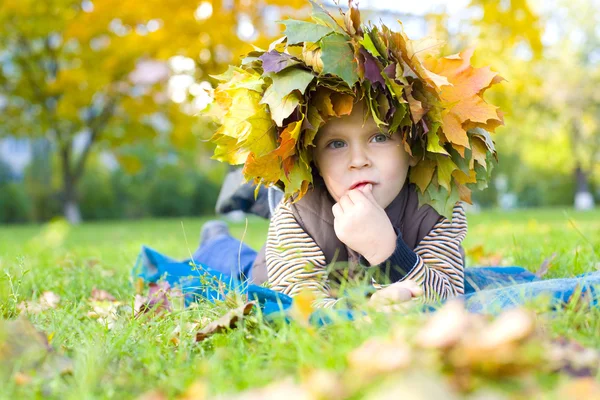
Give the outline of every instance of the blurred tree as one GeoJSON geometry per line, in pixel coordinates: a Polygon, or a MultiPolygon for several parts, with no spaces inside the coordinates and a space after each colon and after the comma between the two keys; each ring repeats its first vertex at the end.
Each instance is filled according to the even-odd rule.
{"type": "Polygon", "coordinates": [[[259,2],[248,0],[197,1],[131,0],[1,0],[0,5],[0,134],[49,138],[60,160],[63,210],[66,217],[74,223],[80,220],[77,187],[84,173],[89,153],[100,147],[113,147],[158,137],[187,145],[195,118],[193,103],[181,105],[193,97],[206,98],[210,85],[193,85],[196,79],[210,80],[208,74],[222,71],[226,65],[251,48],[250,43],[266,44],[268,35],[263,34],[279,15],[279,7],[284,7],[286,15],[308,4],[301,0],[271,0],[259,2]]]}
{"type": "MultiPolygon", "coordinates": [[[[502,158],[510,153],[527,165],[526,169],[510,166],[503,171],[511,174],[512,190],[523,191],[517,186],[540,185],[539,179],[571,175],[578,185],[566,185],[580,193],[589,192],[589,184],[600,159],[600,92],[596,89],[600,83],[600,31],[597,26],[600,19],[600,0],[556,0],[541,2],[529,0],[472,0],[469,6],[470,11],[458,27],[449,20],[453,17],[443,13],[432,16],[433,27],[447,36],[451,48],[476,46],[475,59],[479,65],[491,65],[508,81],[489,93],[490,100],[505,112],[505,126],[498,129],[495,137],[500,155],[500,170],[503,169],[502,158]],[[532,171],[540,176],[526,176],[532,171]]],[[[590,203],[591,195],[587,193],[585,202],[590,203]]],[[[547,204],[543,198],[541,204],[547,204]]]]}

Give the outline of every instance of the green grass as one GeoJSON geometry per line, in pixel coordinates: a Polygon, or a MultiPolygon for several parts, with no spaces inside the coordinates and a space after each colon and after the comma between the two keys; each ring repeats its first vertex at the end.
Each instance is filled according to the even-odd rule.
{"type": "MultiPolygon", "coordinates": [[[[45,226],[0,226],[0,312],[4,318],[15,318],[17,303],[36,299],[43,291],[51,291],[62,297],[58,308],[29,317],[36,327],[50,336],[53,348],[74,360],[74,374],[50,379],[34,378],[30,384],[18,385],[11,381],[2,387],[0,395],[9,398],[27,398],[47,396],[54,398],[133,398],[149,390],[158,389],[171,397],[179,395],[194,382],[201,380],[208,383],[210,393],[226,393],[263,385],[290,375],[298,377],[307,369],[322,368],[339,372],[347,368],[346,354],[368,338],[386,333],[394,324],[420,320],[420,316],[374,315],[372,324],[358,327],[351,323],[341,323],[313,332],[294,324],[278,326],[258,324],[215,336],[200,344],[194,344],[192,333],[183,332],[177,347],[170,339],[176,326],[206,318],[214,319],[225,307],[204,304],[192,309],[179,309],[164,317],[135,319],[122,314],[112,330],[88,317],[90,292],[95,287],[106,290],[125,303],[132,303],[134,290],[130,282],[130,270],[143,243],[175,258],[186,258],[197,246],[199,231],[205,219],[169,219],[119,222],[88,223],[72,228],[50,230],[45,226]]],[[[469,215],[469,233],[464,243],[470,266],[490,255],[501,256],[503,265],[521,265],[535,272],[545,259],[556,253],[547,277],[568,277],[600,268],[600,211],[584,212],[556,209],[506,212],[487,212],[469,215]],[[480,259],[481,250],[468,252],[481,246],[485,257],[480,259]]],[[[600,312],[570,309],[560,313],[548,322],[551,335],[573,338],[588,346],[600,348],[600,312]]],[[[232,233],[258,250],[266,238],[268,222],[253,217],[249,223],[231,224],[232,233]]]]}

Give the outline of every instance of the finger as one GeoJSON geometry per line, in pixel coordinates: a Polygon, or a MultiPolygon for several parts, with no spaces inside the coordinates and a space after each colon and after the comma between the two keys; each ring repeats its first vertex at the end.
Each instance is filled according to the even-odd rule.
{"type": "Polygon", "coordinates": [[[339,218],[343,213],[343,211],[339,203],[335,203],[332,208],[332,211],[335,218],[339,218]]]}
{"type": "Polygon", "coordinates": [[[400,282],[394,284],[404,288],[405,288],[410,291],[413,297],[418,297],[422,295],[423,295],[423,290],[421,286],[416,282],[412,280],[408,280],[400,282]]]}
{"type": "Polygon", "coordinates": [[[369,204],[370,202],[361,191],[362,190],[352,190],[347,193],[347,195],[353,203],[354,204],[369,204]]]}
{"type": "Polygon", "coordinates": [[[352,208],[354,204],[350,198],[346,195],[343,195],[338,202],[340,205],[343,211],[346,212],[352,208]]]}
{"type": "Polygon", "coordinates": [[[376,204],[378,204],[375,198],[374,197],[372,190],[373,190],[373,184],[369,183],[362,188],[361,191],[368,200],[376,204]]]}
{"type": "Polygon", "coordinates": [[[392,301],[395,303],[400,303],[404,302],[409,301],[411,300],[413,296],[411,291],[410,289],[401,287],[402,288],[398,288],[391,293],[392,301]]]}

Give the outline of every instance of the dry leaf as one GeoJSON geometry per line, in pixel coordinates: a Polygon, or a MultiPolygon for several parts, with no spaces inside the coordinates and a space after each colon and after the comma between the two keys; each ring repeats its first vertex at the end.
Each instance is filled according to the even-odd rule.
{"type": "Polygon", "coordinates": [[[350,368],[361,371],[361,373],[373,375],[392,371],[406,367],[410,364],[412,357],[411,350],[406,343],[395,340],[388,339],[372,338],[350,353],[348,355],[348,361],[350,368]]]}
{"type": "Polygon", "coordinates": [[[314,311],[314,304],[317,299],[315,294],[312,291],[305,289],[295,296],[291,307],[290,314],[294,320],[300,324],[308,329],[312,329],[310,322],[310,317],[314,311]]]}
{"type": "Polygon", "coordinates": [[[179,400],[203,400],[207,398],[208,390],[206,383],[200,381],[192,384],[188,388],[183,394],[178,397],[179,400]]]}
{"type": "Polygon", "coordinates": [[[17,307],[20,311],[25,312],[32,314],[37,314],[47,310],[56,308],[60,302],[60,296],[51,291],[44,291],[40,297],[37,302],[31,301],[25,301],[20,303],[17,307]]]}
{"type": "Polygon", "coordinates": [[[417,344],[425,348],[445,348],[453,345],[460,341],[464,334],[469,322],[469,315],[465,310],[462,302],[458,300],[450,300],[439,310],[433,315],[417,335],[417,344]]]}
{"type": "Polygon", "coordinates": [[[451,400],[459,398],[446,382],[438,376],[420,373],[410,372],[398,376],[393,375],[387,380],[382,383],[375,386],[373,391],[363,398],[369,400],[446,400],[451,400]]]}
{"type": "Polygon", "coordinates": [[[291,378],[287,378],[281,381],[272,383],[262,388],[252,389],[236,394],[216,397],[220,400],[279,400],[283,399],[288,400],[316,400],[306,389],[299,385],[294,383],[291,378]]]}
{"type": "Polygon", "coordinates": [[[477,345],[483,348],[491,349],[509,342],[517,342],[525,339],[531,336],[534,332],[535,322],[532,314],[526,310],[516,308],[503,313],[479,333],[480,338],[477,345]]]}
{"type": "Polygon", "coordinates": [[[147,297],[136,297],[137,302],[145,299],[146,303],[141,304],[137,309],[136,317],[142,314],[152,311],[157,314],[167,311],[171,311],[171,303],[169,299],[169,296],[172,292],[170,285],[164,281],[157,283],[149,283],[149,293],[147,297]]]}
{"type": "Polygon", "coordinates": [[[167,395],[162,392],[158,390],[151,390],[153,391],[146,392],[141,395],[136,399],[138,400],[166,400],[168,399],[167,395]]]}
{"type": "Polygon", "coordinates": [[[22,386],[30,383],[32,379],[33,378],[29,375],[21,372],[17,372],[14,376],[14,380],[17,385],[22,386]]]}
{"type": "MultiPolygon", "coordinates": [[[[11,373],[17,366],[22,374],[29,375],[29,371],[36,370],[34,375],[49,379],[55,376],[72,372],[72,361],[68,358],[57,354],[49,344],[45,334],[37,330],[28,319],[21,317],[15,320],[0,320],[0,366],[0,380],[10,378],[2,374],[11,373]]],[[[16,375],[17,384],[26,381],[26,377],[16,375]]]]}
{"type": "Polygon", "coordinates": [[[250,313],[256,302],[252,301],[242,306],[228,312],[218,319],[209,324],[196,334],[196,341],[199,342],[204,340],[214,334],[219,333],[227,329],[232,329],[236,327],[239,320],[250,313]]]}
{"type": "Polygon", "coordinates": [[[585,378],[577,379],[565,382],[557,390],[557,394],[556,398],[574,400],[600,399],[600,383],[593,378],[589,377],[585,378]]]}
{"type": "Polygon", "coordinates": [[[552,265],[552,261],[556,258],[557,254],[558,253],[553,253],[552,255],[544,260],[535,274],[538,278],[540,278],[547,274],[547,273],[549,269],[552,265]]]}
{"type": "Polygon", "coordinates": [[[338,375],[330,371],[319,369],[309,371],[302,374],[302,387],[306,390],[316,399],[332,400],[347,398],[347,391],[343,383],[338,375]]]}
{"type": "Polygon", "coordinates": [[[561,338],[550,341],[545,347],[549,361],[552,365],[552,369],[565,373],[571,376],[582,377],[593,377],[597,375],[600,369],[600,350],[585,347],[573,339],[561,338]]]}
{"type": "Polygon", "coordinates": [[[107,301],[112,302],[116,301],[116,298],[108,292],[104,290],[94,287],[92,290],[90,300],[97,301],[107,301]]]}

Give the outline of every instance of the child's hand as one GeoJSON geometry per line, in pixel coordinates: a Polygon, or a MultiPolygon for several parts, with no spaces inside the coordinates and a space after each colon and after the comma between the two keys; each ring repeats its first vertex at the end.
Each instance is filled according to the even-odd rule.
{"type": "Polygon", "coordinates": [[[397,282],[375,292],[369,300],[369,304],[379,308],[383,306],[389,306],[410,301],[413,297],[417,297],[423,294],[422,288],[415,282],[411,280],[407,280],[405,281],[397,282]]]}
{"type": "Polygon", "coordinates": [[[332,208],[334,216],[334,229],[339,240],[368,260],[371,265],[380,264],[391,256],[395,250],[397,237],[390,221],[385,211],[376,201],[372,193],[372,184],[367,184],[362,191],[358,189],[351,190],[338,201],[332,208]]]}

